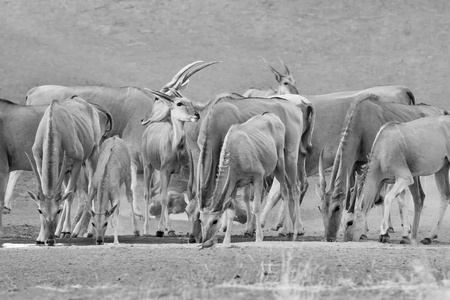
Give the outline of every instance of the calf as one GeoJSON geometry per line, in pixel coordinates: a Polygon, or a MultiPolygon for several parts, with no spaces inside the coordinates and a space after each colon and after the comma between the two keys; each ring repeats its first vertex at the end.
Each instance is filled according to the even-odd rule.
{"type": "Polygon", "coordinates": [[[118,236],[118,227],[119,221],[118,216],[120,203],[119,198],[120,188],[125,184],[125,191],[127,199],[131,206],[131,212],[132,224],[135,236],[139,236],[139,232],[137,228],[137,222],[134,211],[133,200],[133,194],[131,188],[131,158],[127,147],[124,141],[117,136],[108,139],[102,144],[95,173],[90,184],[89,199],[93,201],[93,210],[91,210],[92,222],[92,226],[97,244],[100,245],[104,243],[104,237],[110,216],[114,214],[112,221],[112,226],[114,230],[114,243],[119,245],[118,236]]]}
{"type": "MultiPolygon", "coordinates": [[[[220,163],[211,205],[199,211],[202,230],[202,240],[204,245],[208,245],[208,240],[213,238],[219,228],[219,219],[222,214],[233,205],[229,198],[234,196],[238,187],[243,187],[249,184],[253,184],[254,188],[253,210],[256,222],[256,242],[260,242],[264,239],[260,221],[260,211],[264,179],[273,173],[280,183],[284,199],[288,199],[287,195],[284,153],[285,139],[285,126],[278,116],[272,113],[264,113],[253,117],[244,123],[232,125],[225,137],[220,156],[220,163]]],[[[229,217],[224,243],[231,243],[231,234],[232,218],[229,217]]]]}
{"type": "Polygon", "coordinates": [[[405,123],[391,122],[383,126],[379,131],[372,147],[367,170],[365,174],[364,186],[361,193],[361,205],[356,206],[356,219],[348,229],[348,233],[355,239],[359,239],[368,213],[378,195],[381,183],[395,183],[385,198],[385,212],[380,232],[380,242],[389,242],[388,227],[388,214],[393,199],[404,190],[409,187],[413,197],[415,210],[411,236],[411,243],[415,244],[421,211],[423,206],[424,194],[420,185],[419,176],[427,176],[435,173],[436,182],[441,198],[441,213],[438,221],[431,234],[433,236],[441,223],[444,212],[450,198],[449,172],[450,164],[449,160],[450,154],[450,116],[441,116],[423,118],[405,123]]]}

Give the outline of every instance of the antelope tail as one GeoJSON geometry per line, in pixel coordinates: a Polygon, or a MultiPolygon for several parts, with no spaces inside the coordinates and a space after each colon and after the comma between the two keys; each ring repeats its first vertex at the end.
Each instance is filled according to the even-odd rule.
{"type": "Polygon", "coordinates": [[[315,109],[313,105],[309,104],[307,107],[307,111],[305,120],[304,121],[304,125],[305,129],[304,130],[301,139],[301,150],[304,154],[308,154],[311,152],[312,148],[312,136],[314,128],[315,122],[315,109]]]}
{"type": "Polygon", "coordinates": [[[407,88],[406,93],[410,99],[411,102],[410,105],[414,105],[416,104],[415,97],[413,93],[409,88],[408,90],[407,88]]]}
{"type": "Polygon", "coordinates": [[[189,179],[187,188],[188,196],[189,200],[193,199],[196,193],[197,192],[193,191],[194,176],[195,176],[194,171],[194,163],[192,153],[189,149],[188,151],[189,159],[189,179]]]}

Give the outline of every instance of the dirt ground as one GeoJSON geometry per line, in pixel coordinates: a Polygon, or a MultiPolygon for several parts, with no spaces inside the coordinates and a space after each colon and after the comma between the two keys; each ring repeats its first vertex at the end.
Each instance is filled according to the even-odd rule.
{"type": "MultiPolygon", "coordinates": [[[[207,101],[223,91],[242,92],[249,87],[273,86],[274,80],[259,56],[264,57],[278,67],[278,55],[288,64],[303,95],[360,89],[382,84],[402,84],[411,87],[419,101],[450,109],[446,94],[449,78],[448,44],[450,40],[449,5],[445,0],[433,1],[220,1],[177,0],[171,1],[16,1],[0,0],[0,56],[0,97],[23,103],[28,89],[44,84],[160,87],[181,67],[194,60],[220,60],[224,62],[195,75],[185,93],[194,101],[207,101]]],[[[372,211],[369,221],[369,241],[357,243],[322,243],[323,227],[314,190],[317,178],[309,177],[310,187],[301,208],[306,234],[296,242],[288,242],[266,228],[266,241],[259,245],[241,236],[244,226],[236,224],[231,248],[220,245],[199,251],[197,245],[187,244],[187,224],[185,215],[174,216],[174,228],[179,236],[174,238],[132,237],[128,203],[122,201],[120,246],[113,245],[109,236],[104,246],[94,246],[91,239],[58,240],[55,247],[34,247],[39,221],[36,207],[25,191],[34,188],[34,178],[28,173],[18,182],[12,205],[12,213],[3,217],[5,235],[0,240],[0,299],[62,298],[75,299],[95,298],[114,299],[178,298],[191,299],[229,298],[246,299],[254,297],[292,299],[302,298],[357,299],[362,297],[381,299],[443,299],[450,296],[449,280],[450,228],[448,218],[444,221],[438,240],[430,246],[397,245],[401,237],[399,216],[394,204],[392,244],[378,244],[379,212],[372,211]]],[[[438,210],[439,200],[433,176],[426,179],[426,201],[418,237],[423,238],[431,228],[438,210]]],[[[151,225],[156,230],[156,218],[151,225]]]]}
{"type": "MultiPolygon", "coordinates": [[[[392,244],[381,244],[377,242],[378,235],[379,213],[373,210],[369,219],[369,241],[355,243],[322,243],[323,227],[317,206],[319,201],[312,188],[308,191],[301,209],[306,234],[294,242],[288,241],[269,229],[265,229],[265,241],[257,246],[250,237],[243,237],[244,225],[234,224],[231,248],[218,243],[212,248],[200,250],[197,244],[188,244],[186,215],[174,216],[174,227],[178,237],[133,237],[128,205],[123,197],[120,216],[120,245],[114,245],[110,227],[104,246],[96,246],[93,239],[86,238],[68,239],[58,239],[56,247],[43,247],[33,245],[38,232],[39,221],[35,203],[26,197],[24,191],[34,184],[31,174],[26,174],[17,189],[14,199],[12,213],[4,216],[5,235],[1,241],[0,258],[0,299],[61,298],[82,299],[86,298],[127,299],[167,298],[200,299],[217,298],[221,299],[258,297],[279,299],[305,297],[312,299],[358,299],[363,296],[384,299],[400,296],[404,299],[428,299],[432,297],[444,298],[450,294],[448,279],[450,264],[449,220],[445,220],[438,238],[431,246],[398,245],[401,235],[400,218],[394,204],[393,221],[396,232],[391,234],[392,244]]],[[[437,214],[439,200],[433,176],[425,179],[427,197],[418,237],[423,238],[431,228],[433,216],[437,214]]],[[[318,182],[315,176],[309,179],[312,187],[318,182]]],[[[156,232],[157,219],[152,219],[152,227],[156,232]]],[[[139,228],[143,229],[143,221],[139,221],[139,228]]],[[[412,202],[409,216],[412,221],[412,202]]],[[[337,239],[342,241],[342,235],[337,239]]]]}

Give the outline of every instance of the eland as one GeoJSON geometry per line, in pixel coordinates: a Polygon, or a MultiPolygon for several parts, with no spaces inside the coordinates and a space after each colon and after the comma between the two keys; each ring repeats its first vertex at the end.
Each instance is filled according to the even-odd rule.
{"type": "Polygon", "coordinates": [[[146,120],[141,120],[143,125],[149,124],[148,127],[152,127],[155,132],[146,129],[143,135],[142,150],[147,151],[144,155],[144,177],[145,191],[144,195],[146,207],[144,226],[144,234],[148,234],[149,228],[149,210],[151,190],[151,177],[155,169],[160,170],[162,199],[161,200],[162,207],[160,220],[157,232],[158,236],[162,237],[167,226],[169,234],[175,234],[171,227],[167,206],[167,189],[170,182],[171,174],[175,173],[179,173],[180,169],[191,161],[190,166],[191,169],[189,183],[189,195],[192,195],[193,173],[192,152],[188,150],[185,135],[184,122],[197,122],[200,118],[200,114],[196,112],[190,100],[180,94],[179,90],[184,89],[189,82],[188,78],[197,72],[211,65],[218,63],[217,61],[199,64],[203,62],[199,61],[187,66],[174,76],[175,77],[159,91],[147,90],[156,95],[160,100],[154,109],[150,118],[146,120]],[[144,140],[147,136],[149,142],[146,144],[144,140]]]}
{"type": "Polygon", "coordinates": [[[131,187],[131,161],[128,149],[123,140],[115,136],[104,141],[100,149],[98,160],[95,172],[90,183],[89,198],[88,204],[93,203],[93,210],[89,204],[87,206],[91,213],[92,227],[97,245],[104,244],[104,237],[109,220],[113,215],[111,224],[114,231],[114,244],[119,244],[118,235],[120,198],[120,189],[124,184],[126,197],[131,207],[131,217],[134,235],[139,237],[139,231],[137,228],[137,222],[133,205],[133,197],[131,187]]]}
{"type": "MultiPolygon", "coordinates": [[[[353,224],[354,215],[354,211],[356,200],[360,197],[364,179],[363,175],[366,171],[367,165],[366,163],[355,172],[355,181],[354,185],[350,190],[350,195],[345,206],[348,207],[343,213],[341,225],[344,229],[344,241],[352,241],[353,239],[347,228],[353,224]]],[[[408,234],[411,232],[411,225],[409,221],[409,215],[407,207],[407,201],[409,198],[405,190],[397,196],[400,219],[402,222],[403,232],[402,241],[399,243],[406,243],[409,239],[408,234]]],[[[380,188],[379,199],[374,204],[374,206],[380,206],[380,211],[381,219],[384,219],[384,212],[385,208],[384,203],[384,199],[388,192],[392,189],[393,185],[391,184],[383,184],[380,188]]],[[[367,239],[368,226],[366,221],[363,232],[360,238],[362,241],[367,239]]],[[[395,232],[392,224],[391,215],[389,213],[388,224],[388,233],[392,233],[395,232]]],[[[350,179],[348,178],[347,182],[349,183],[350,179]]]]}
{"type": "MultiPolygon", "coordinates": [[[[359,200],[355,208],[355,220],[347,229],[349,234],[354,240],[358,239],[363,228],[367,215],[379,193],[381,183],[394,183],[393,187],[385,197],[385,211],[389,211],[393,199],[406,188],[410,189],[414,202],[414,217],[411,235],[411,243],[416,245],[417,232],[420,220],[420,216],[425,195],[418,180],[419,176],[435,175],[436,182],[441,199],[441,207],[447,207],[450,193],[449,174],[450,163],[448,158],[450,157],[450,116],[440,116],[423,118],[405,123],[391,122],[382,126],[378,132],[372,147],[368,163],[368,168],[364,175],[364,183],[359,200]]],[[[379,242],[389,242],[387,213],[385,213],[381,224],[379,242]]],[[[433,230],[438,230],[443,214],[439,214],[439,221],[433,230]]]]}
{"type": "Polygon", "coordinates": [[[163,236],[166,227],[169,235],[175,235],[170,223],[168,207],[168,187],[172,173],[179,173],[182,167],[189,164],[189,155],[186,149],[184,126],[184,122],[197,122],[200,116],[193,107],[190,101],[175,90],[171,90],[173,97],[161,92],[150,90],[159,100],[166,103],[159,106],[163,107],[158,111],[155,104],[153,115],[150,119],[146,120],[142,124],[147,126],[142,138],[142,143],[145,191],[144,193],[145,203],[145,209],[144,234],[149,234],[149,208],[151,200],[152,177],[154,170],[160,170],[161,194],[161,214],[157,232],[158,238],[163,236]]]}
{"type": "MultiPolygon", "coordinates": [[[[200,129],[203,121],[216,102],[225,97],[239,99],[244,97],[236,93],[227,93],[219,94],[205,105],[200,105],[197,103],[193,103],[195,109],[200,115],[200,119],[196,122],[189,122],[185,123],[186,141],[186,147],[192,158],[192,163],[189,167],[192,173],[193,181],[190,181],[188,191],[191,191],[188,198],[189,202],[186,208],[186,212],[189,220],[189,243],[195,243],[201,239],[201,229],[199,221],[199,204],[196,190],[198,179],[195,175],[197,174],[197,170],[200,153],[200,146],[198,140],[200,129]]],[[[244,207],[241,202],[236,201],[236,199],[233,199],[234,207],[234,212],[229,214],[224,214],[222,225],[222,228],[226,229],[227,215],[237,221],[243,224],[246,223],[248,224],[247,220],[249,215],[249,209],[246,209],[248,201],[243,201],[246,206],[244,207]]],[[[244,187],[244,197],[249,197],[249,192],[244,187]]]]}
{"type": "Polygon", "coordinates": [[[32,148],[38,126],[48,106],[42,106],[42,105],[31,107],[20,105],[4,99],[0,99],[0,118],[2,125],[0,128],[0,217],[0,238],[3,234],[2,223],[2,214],[5,204],[5,192],[9,176],[9,174],[21,170],[32,170],[30,163],[26,156],[32,155],[32,148]]]}
{"type": "MultiPolygon", "coordinates": [[[[346,118],[346,123],[341,135],[341,139],[337,151],[333,165],[329,187],[326,187],[326,181],[324,175],[323,164],[319,159],[319,181],[317,189],[321,201],[321,209],[325,230],[325,241],[335,241],[341,222],[342,212],[349,209],[350,186],[354,185],[354,173],[358,167],[366,163],[371,148],[379,129],[385,124],[392,121],[405,122],[425,117],[444,115],[443,111],[432,106],[426,105],[406,105],[402,104],[381,102],[376,100],[364,99],[354,102],[348,111],[346,118]]],[[[403,242],[407,242],[409,231],[407,224],[403,228],[403,242]]],[[[385,214],[389,217],[389,212],[386,208],[385,214]]]]}
{"type": "MultiPolygon", "coordinates": [[[[253,211],[256,221],[256,242],[260,242],[264,239],[260,221],[260,212],[263,193],[264,178],[274,173],[280,183],[284,199],[288,199],[285,181],[286,176],[284,154],[285,126],[278,116],[272,113],[264,113],[253,117],[241,124],[232,125],[225,136],[220,156],[219,167],[211,204],[200,212],[200,218],[202,230],[202,240],[204,245],[215,235],[219,228],[219,220],[222,214],[232,205],[231,200],[239,187],[243,187],[249,184],[254,186],[253,211]]],[[[231,218],[229,218],[224,243],[231,243],[231,229],[232,225],[231,218]]]]}
{"type": "Polygon", "coordinates": [[[299,93],[295,85],[295,81],[288,68],[280,58],[279,59],[285,70],[283,74],[279,72],[274,68],[262,57],[263,60],[271,71],[275,74],[275,80],[277,81],[278,85],[276,89],[260,90],[262,89],[253,88],[249,89],[243,93],[243,97],[268,97],[273,95],[292,94],[299,94],[299,93]]]}
{"type": "Polygon", "coordinates": [[[92,178],[97,159],[99,143],[106,130],[106,124],[101,124],[99,114],[95,108],[81,98],[75,96],[66,101],[54,100],[46,110],[39,124],[32,149],[34,159],[36,163],[36,169],[29,158],[37,180],[37,193],[29,192],[30,197],[37,202],[41,221],[41,229],[36,243],[53,245],[55,236],[57,216],[61,210],[63,203],[66,208],[66,215],[62,230],[62,234],[68,234],[71,228],[70,219],[70,209],[73,193],[78,179],[82,164],[85,163],[90,178],[92,178]],[[64,180],[67,184],[63,192],[62,185],[64,180]]]}
{"type": "MultiPolygon", "coordinates": [[[[311,146],[308,138],[304,139],[301,137],[310,135],[312,119],[303,120],[303,113],[301,109],[285,99],[251,98],[244,98],[225,96],[215,102],[202,122],[198,140],[201,149],[197,172],[197,188],[200,213],[209,206],[212,200],[216,172],[224,139],[231,125],[243,123],[254,116],[267,111],[276,114],[282,121],[286,127],[285,142],[285,154],[287,181],[289,193],[289,207],[288,227],[291,228],[294,221],[294,234],[300,226],[299,209],[297,199],[302,188],[306,185],[304,173],[304,161],[307,151],[311,146]]],[[[202,237],[195,236],[198,242],[202,237]]]]}

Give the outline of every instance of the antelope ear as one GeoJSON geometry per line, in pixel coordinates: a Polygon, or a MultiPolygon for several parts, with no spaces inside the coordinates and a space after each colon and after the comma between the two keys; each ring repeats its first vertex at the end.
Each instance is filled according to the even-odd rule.
{"type": "Polygon", "coordinates": [[[37,195],[32,192],[27,190],[27,192],[32,199],[37,202],[40,200],[38,198],[37,195]]]}
{"type": "Polygon", "coordinates": [[[315,189],[315,191],[319,198],[322,200],[324,193],[324,188],[323,190],[320,184],[321,183],[317,183],[315,189]]]}
{"type": "Polygon", "coordinates": [[[108,211],[107,210],[106,216],[108,217],[113,214],[117,207],[117,204],[115,205],[108,211]]]}
{"type": "Polygon", "coordinates": [[[62,198],[61,196],[61,201],[63,201],[67,199],[73,192],[73,190],[69,191],[63,194],[62,198]]]}
{"type": "Polygon", "coordinates": [[[186,192],[184,192],[183,195],[184,201],[185,201],[187,205],[189,205],[190,201],[188,196],[186,192]]]}
{"type": "Polygon", "coordinates": [[[94,218],[95,214],[92,210],[91,206],[87,204],[86,203],[85,210],[87,210],[88,217],[89,216],[92,218],[94,218]]]}
{"type": "Polygon", "coordinates": [[[178,89],[178,91],[182,91],[185,90],[186,86],[189,84],[189,80],[187,80],[182,84],[181,85],[178,89]]]}
{"type": "Polygon", "coordinates": [[[318,184],[317,184],[319,188],[315,190],[321,199],[323,195],[326,191],[326,182],[324,174],[325,172],[323,166],[323,157],[324,149],[322,149],[319,156],[319,162],[318,166],[319,180],[318,184]],[[318,189],[319,191],[318,193],[317,191],[318,189]]]}
{"type": "Polygon", "coordinates": [[[173,100],[170,100],[170,101],[165,98],[159,97],[155,97],[157,101],[158,100],[162,102],[160,103],[164,103],[167,107],[172,108],[174,103],[173,100]]]}
{"type": "Polygon", "coordinates": [[[277,73],[273,73],[275,74],[275,78],[278,83],[281,83],[282,79],[283,79],[281,75],[277,73]]]}
{"type": "Polygon", "coordinates": [[[169,105],[173,104],[173,99],[168,95],[162,92],[157,91],[147,88],[143,88],[146,90],[154,94],[155,96],[155,97],[164,102],[168,105],[171,106],[169,105]]]}

